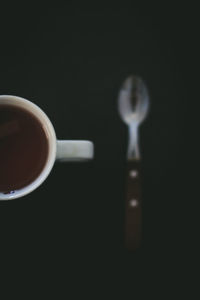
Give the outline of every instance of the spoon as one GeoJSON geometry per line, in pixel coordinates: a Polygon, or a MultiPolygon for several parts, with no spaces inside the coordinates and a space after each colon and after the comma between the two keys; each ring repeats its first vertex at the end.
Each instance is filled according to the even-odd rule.
{"type": "Polygon", "coordinates": [[[131,251],[139,248],[141,240],[141,210],[140,175],[140,160],[141,158],[139,149],[138,138],[138,130],[139,126],[144,120],[147,114],[149,107],[149,99],[148,92],[146,86],[141,78],[133,75],[127,78],[123,83],[120,90],[118,100],[118,109],[122,120],[128,125],[129,133],[129,138],[127,156],[127,196],[125,204],[125,245],[127,249],[131,251]]]}

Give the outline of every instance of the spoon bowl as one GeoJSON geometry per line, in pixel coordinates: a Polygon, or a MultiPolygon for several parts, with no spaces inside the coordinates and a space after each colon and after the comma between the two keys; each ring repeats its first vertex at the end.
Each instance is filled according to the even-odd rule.
{"type": "Polygon", "coordinates": [[[119,93],[118,102],[118,110],[121,117],[124,122],[128,125],[129,129],[129,136],[128,155],[128,159],[132,160],[133,159],[139,159],[140,157],[138,142],[138,128],[141,123],[145,118],[147,114],[149,107],[149,97],[148,92],[146,86],[141,78],[137,76],[131,75],[124,81],[122,85],[119,93]]]}
{"type": "Polygon", "coordinates": [[[123,83],[120,92],[118,100],[118,107],[119,113],[124,122],[128,125],[133,122],[140,123],[144,120],[147,114],[149,107],[149,97],[148,92],[146,86],[141,78],[137,76],[132,75],[127,78],[123,83]]]}

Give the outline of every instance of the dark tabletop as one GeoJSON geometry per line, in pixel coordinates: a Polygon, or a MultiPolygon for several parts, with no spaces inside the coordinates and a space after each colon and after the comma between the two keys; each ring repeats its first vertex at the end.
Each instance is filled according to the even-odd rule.
{"type": "Polygon", "coordinates": [[[44,110],[52,121],[59,139],[87,139],[94,142],[95,156],[93,162],[57,164],[44,184],[31,194],[20,199],[0,203],[0,209],[3,219],[1,230],[11,259],[16,260],[19,253],[23,253],[29,264],[45,264],[49,268],[61,265],[64,269],[72,263],[88,261],[100,265],[99,261],[114,261],[120,257],[127,262],[128,255],[124,250],[123,241],[125,172],[126,168],[127,129],[118,116],[117,107],[117,95],[122,81],[131,73],[139,75],[145,80],[148,87],[151,101],[150,113],[140,129],[140,145],[142,156],[143,230],[142,245],[139,256],[150,263],[152,254],[155,259],[159,253],[172,252],[177,242],[177,236],[182,236],[182,230],[178,224],[183,217],[180,212],[187,196],[187,181],[184,174],[189,165],[184,156],[187,154],[185,137],[187,128],[188,101],[191,95],[191,73],[194,60],[195,16],[190,23],[187,18],[190,14],[185,7],[158,7],[156,11],[150,6],[145,8],[133,5],[125,8],[117,7],[110,9],[95,9],[67,4],[46,7],[30,5],[22,8],[17,4],[11,8],[7,7],[1,11],[0,80],[0,94],[8,94],[21,96],[34,102],[44,110]]]}

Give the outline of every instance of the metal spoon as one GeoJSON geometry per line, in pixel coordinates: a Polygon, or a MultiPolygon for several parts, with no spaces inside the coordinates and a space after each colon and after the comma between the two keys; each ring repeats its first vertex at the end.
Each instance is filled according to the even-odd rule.
{"type": "Polygon", "coordinates": [[[147,114],[149,106],[149,98],[147,89],[144,83],[140,77],[134,76],[132,75],[125,80],[120,90],[118,101],[118,107],[119,113],[122,119],[129,127],[129,137],[128,154],[128,159],[139,159],[140,155],[138,143],[138,128],[141,123],[145,118],[147,114]]]}
{"type": "Polygon", "coordinates": [[[131,251],[138,249],[140,245],[141,239],[141,210],[140,175],[140,154],[138,142],[138,128],[141,123],[145,118],[147,114],[149,107],[149,98],[147,89],[142,79],[136,76],[129,76],[123,83],[119,93],[118,103],[118,107],[119,113],[123,121],[128,125],[129,131],[129,139],[127,157],[128,160],[127,165],[127,195],[125,205],[125,245],[128,250],[131,251]]]}

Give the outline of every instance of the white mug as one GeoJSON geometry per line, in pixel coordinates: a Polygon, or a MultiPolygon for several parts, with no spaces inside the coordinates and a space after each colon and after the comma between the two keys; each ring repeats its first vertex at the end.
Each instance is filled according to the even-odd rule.
{"type": "Polygon", "coordinates": [[[48,138],[48,145],[49,149],[46,163],[43,169],[37,178],[33,182],[26,186],[16,191],[12,194],[4,194],[0,192],[0,200],[8,200],[18,198],[26,195],[34,190],[41,185],[48,176],[56,160],[61,161],[84,161],[89,160],[93,158],[93,144],[91,141],[75,140],[57,140],[54,128],[51,122],[45,113],[36,105],[28,100],[17,96],[5,95],[0,95],[0,106],[3,104],[21,107],[34,115],[39,120],[43,127],[48,138]]]}

